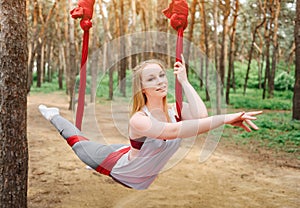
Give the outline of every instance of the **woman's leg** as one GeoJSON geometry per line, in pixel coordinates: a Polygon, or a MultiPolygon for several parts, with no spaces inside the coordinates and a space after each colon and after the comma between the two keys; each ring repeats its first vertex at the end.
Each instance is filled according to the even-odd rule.
{"type": "Polygon", "coordinates": [[[96,169],[108,155],[120,148],[126,146],[124,145],[119,144],[107,145],[102,145],[98,143],[90,141],[80,141],[73,145],[72,148],[73,150],[76,154],[83,162],[89,166],[94,169],[96,169]]]}
{"type": "Polygon", "coordinates": [[[91,141],[84,137],[82,132],[78,129],[70,122],[61,116],[56,114],[50,121],[60,133],[64,139],[66,139],[73,150],[80,159],[86,164],[95,170],[109,154],[126,145],[120,144],[106,145],[98,143],[91,141]],[[69,141],[75,139],[75,142],[69,142],[69,141]]]}
{"type": "Polygon", "coordinates": [[[59,115],[56,115],[52,117],[50,121],[52,124],[58,131],[64,139],[67,139],[74,135],[83,136],[83,133],[76,127],[70,122],[66,119],[59,115]]]}
{"type": "Polygon", "coordinates": [[[44,105],[40,105],[39,110],[45,119],[49,120],[55,127],[72,148],[73,150],[80,159],[89,166],[95,169],[99,166],[106,157],[111,153],[122,147],[126,146],[128,145],[118,145],[120,144],[112,145],[106,145],[90,141],[84,137],[82,132],[78,129],[70,122],[61,116],[60,116],[58,108],[49,108],[44,105]]]}

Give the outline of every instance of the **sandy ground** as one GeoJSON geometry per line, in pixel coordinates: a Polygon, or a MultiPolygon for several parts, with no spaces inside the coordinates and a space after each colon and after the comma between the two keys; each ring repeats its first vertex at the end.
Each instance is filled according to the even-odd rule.
{"type": "MultiPolygon", "coordinates": [[[[246,148],[239,147],[223,139],[210,158],[204,162],[199,163],[199,153],[204,141],[199,137],[186,156],[174,163],[173,167],[161,173],[149,189],[144,191],[139,191],[128,189],[116,183],[108,177],[99,174],[92,170],[88,170],[86,166],[78,159],[71,149],[55,130],[38,112],[37,106],[42,103],[47,105],[59,107],[63,116],[73,121],[73,113],[67,110],[68,104],[68,98],[62,92],[52,94],[37,94],[28,96],[28,130],[29,152],[29,175],[28,208],[44,208],[53,207],[58,208],[111,207],[130,208],[176,207],[235,208],[248,208],[252,207],[273,208],[287,208],[300,207],[300,175],[299,162],[293,160],[292,165],[278,165],[286,163],[290,164],[290,158],[281,158],[279,162],[267,153],[260,151],[254,152],[246,148]]],[[[113,107],[109,104],[105,103],[92,108],[94,112],[90,111],[101,127],[95,128],[88,122],[94,122],[92,116],[85,120],[83,131],[92,140],[104,141],[108,143],[120,142],[127,143],[127,141],[121,133],[126,129],[127,115],[127,106],[113,107]]]]}

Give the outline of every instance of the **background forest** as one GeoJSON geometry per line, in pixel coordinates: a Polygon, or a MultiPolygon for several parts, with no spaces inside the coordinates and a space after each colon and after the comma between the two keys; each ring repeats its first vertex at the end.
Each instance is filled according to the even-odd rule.
{"type": "MultiPolygon", "coordinates": [[[[199,92],[208,105],[216,100],[219,113],[221,109],[220,97],[222,94],[228,107],[239,108],[279,110],[289,110],[284,114],[269,114],[263,117],[260,125],[266,132],[260,132],[252,137],[268,140],[267,145],[278,144],[285,147],[286,151],[297,152],[300,141],[297,131],[299,124],[291,121],[292,116],[290,112],[292,108],[293,88],[295,81],[295,40],[294,36],[296,5],[296,1],[264,0],[252,1],[230,0],[216,1],[188,0],[189,7],[188,26],[185,31],[184,54],[186,58],[190,81],[199,92]],[[217,79],[216,96],[212,93],[208,93],[209,75],[208,67],[213,67],[218,73],[221,79],[217,79]],[[270,120],[278,121],[279,123],[268,124],[270,120]],[[200,56],[197,50],[201,52],[200,56]]],[[[162,14],[162,10],[168,7],[170,1],[166,0],[129,0],[95,0],[93,26],[90,32],[90,37],[87,92],[91,94],[90,101],[94,102],[96,97],[112,99],[116,96],[130,97],[131,82],[125,76],[130,77],[130,71],[138,62],[151,58],[162,58],[170,68],[175,60],[174,48],[176,32],[170,25],[167,18],[162,14]],[[136,33],[145,35],[146,40],[137,42],[136,33]],[[136,54],[137,48],[142,48],[144,52],[136,54]],[[155,31],[160,33],[153,35],[147,31],[155,31]]],[[[61,0],[42,1],[38,0],[27,0],[29,58],[28,63],[29,74],[28,91],[51,91],[64,88],[70,97],[69,109],[72,109],[76,99],[72,96],[76,94],[76,82],[79,78],[81,56],[82,32],[78,21],[70,18],[69,11],[76,6],[77,1],[61,0]]]]}
{"type": "MultiPolygon", "coordinates": [[[[62,144],[56,131],[50,128],[38,111],[38,105],[42,103],[51,106],[56,106],[67,119],[72,120],[72,110],[76,109],[80,68],[83,31],[78,20],[71,19],[70,11],[77,6],[78,0],[0,0],[0,203],[0,207],[83,207],[126,207],[140,207],[146,204],[150,207],[299,207],[300,131],[300,0],[210,0],[188,0],[189,12],[188,25],[184,32],[184,52],[189,80],[205,102],[212,114],[245,110],[264,110],[255,123],[260,129],[251,133],[229,126],[225,126],[221,133],[223,142],[215,141],[218,147],[210,159],[203,163],[199,162],[199,152],[208,152],[201,146],[215,142],[208,136],[202,134],[179,164],[174,166],[172,171],[166,171],[154,186],[144,192],[136,192],[116,185],[113,181],[85,170],[79,160],[74,160],[72,149],[62,144]]],[[[90,123],[99,118],[100,123],[95,125],[105,139],[110,139],[118,143],[125,138],[113,116],[113,109],[127,134],[128,118],[128,105],[131,95],[131,69],[141,61],[153,58],[163,59],[169,69],[169,101],[174,103],[174,76],[171,69],[174,63],[177,32],[170,26],[170,22],[161,12],[169,6],[170,0],[95,0],[92,22],[93,26],[89,31],[89,54],[87,66],[86,114],[93,112],[92,119],[86,119],[87,133],[96,135],[90,123]]]]}

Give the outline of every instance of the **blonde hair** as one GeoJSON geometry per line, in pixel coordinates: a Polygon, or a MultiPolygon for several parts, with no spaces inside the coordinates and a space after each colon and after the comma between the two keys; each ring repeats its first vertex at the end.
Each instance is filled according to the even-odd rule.
{"type": "MultiPolygon", "coordinates": [[[[142,88],[141,77],[143,69],[149,64],[156,64],[160,66],[164,71],[166,70],[164,64],[159,60],[155,59],[151,59],[143,62],[136,66],[133,70],[132,88],[133,96],[133,100],[132,109],[130,115],[131,116],[135,113],[141,110],[143,106],[145,106],[147,102],[147,98],[145,94],[142,92],[142,88]]],[[[163,99],[163,105],[164,109],[163,109],[166,116],[168,122],[170,122],[170,118],[168,112],[168,105],[166,95],[163,99]]]]}

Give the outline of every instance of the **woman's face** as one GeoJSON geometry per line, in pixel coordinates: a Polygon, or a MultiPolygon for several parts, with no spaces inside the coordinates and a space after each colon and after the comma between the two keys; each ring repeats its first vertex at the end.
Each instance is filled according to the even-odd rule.
{"type": "Polygon", "coordinates": [[[160,65],[153,63],[154,64],[151,63],[146,66],[143,70],[141,75],[142,87],[142,91],[147,97],[151,96],[158,97],[164,97],[167,95],[168,85],[168,81],[166,76],[166,72],[162,69],[160,65]]]}

